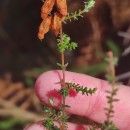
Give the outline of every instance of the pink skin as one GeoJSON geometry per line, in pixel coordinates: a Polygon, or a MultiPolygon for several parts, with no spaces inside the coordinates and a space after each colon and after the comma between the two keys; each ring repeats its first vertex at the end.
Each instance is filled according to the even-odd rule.
{"type": "MultiPolygon", "coordinates": [[[[86,117],[99,123],[102,123],[106,118],[104,108],[108,106],[106,96],[107,95],[105,91],[107,90],[111,90],[111,87],[106,81],[95,78],[85,75],[66,71],[65,74],[66,74],[66,78],[65,80],[66,82],[70,82],[86,86],[89,88],[95,88],[96,86],[97,90],[96,93],[91,96],[82,95],[82,93],[78,93],[76,96],[72,91],[73,96],[70,94],[66,99],[66,104],[72,107],[66,109],[66,111],[72,114],[78,114],[76,115],[86,116],[86,117]]],[[[54,99],[55,107],[56,107],[61,104],[61,99],[60,95],[57,95],[58,90],[62,89],[61,88],[60,82],[62,78],[62,73],[59,69],[54,71],[49,71],[44,73],[37,79],[35,87],[36,94],[43,103],[49,104],[48,99],[51,95],[54,99]]],[[[114,116],[112,119],[115,124],[119,129],[120,130],[130,130],[130,88],[126,86],[122,85],[118,86],[115,87],[119,88],[118,93],[115,98],[119,99],[120,101],[114,103],[114,109],[115,111],[114,116]]],[[[41,129],[37,123],[25,130],[33,130],[34,126],[39,128],[36,129],[38,130],[44,130],[43,128],[41,129]]],[[[76,125],[70,124],[69,123],[69,127],[73,127],[76,125]]],[[[71,130],[77,130],[72,128],[71,128],[71,130]]]]}
{"type": "MultiPolygon", "coordinates": [[[[28,126],[23,130],[46,130],[46,129],[43,125],[42,121],[40,121],[30,126],[28,126]]],[[[86,130],[88,128],[90,128],[84,125],[80,125],[69,123],[67,125],[68,129],[66,130],[86,130]]],[[[54,124],[57,126],[59,126],[59,124],[55,122],[54,124]]]]}

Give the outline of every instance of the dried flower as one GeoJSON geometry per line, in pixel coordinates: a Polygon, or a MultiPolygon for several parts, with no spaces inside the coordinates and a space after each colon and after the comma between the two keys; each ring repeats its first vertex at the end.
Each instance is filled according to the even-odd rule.
{"type": "Polygon", "coordinates": [[[38,37],[40,40],[43,39],[45,34],[51,29],[52,29],[56,36],[59,34],[60,29],[62,25],[63,19],[64,21],[66,14],[67,16],[67,7],[66,0],[45,0],[45,1],[42,7],[41,12],[41,16],[43,20],[43,21],[40,25],[38,35],[38,37]],[[54,14],[55,15],[51,14],[51,12],[54,6],[55,3],[58,9],[57,12],[54,13],[54,14]]]}
{"type": "Polygon", "coordinates": [[[52,21],[52,29],[54,32],[56,36],[58,35],[62,24],[63,19],[64,19],[60,13],[56,13],[55,12],[54,17],[52,21]]]}
{"type": "Polygon", "coordinates": [[[44,4],[41,9],[41,15],[42,19],[46,18],[50,13],[52,10],[55,3],[55,0],[46,0],[44,3],[44,4]]]}
{"type": "Polygon", "coordinates": [[[64,16],[68,15],[67,14],[67,5],[66,0],[56,0],[56,5],[60,13],[64,16]]]}
{"type": "Polygon", "coordinates": [[[52,17],[50,16],[49,16],[45,19],[44,19],[40,25],[38,35],[38,37],[41,41],[43,39],[45,34],[50,30],[51,26],[52,17]]]}

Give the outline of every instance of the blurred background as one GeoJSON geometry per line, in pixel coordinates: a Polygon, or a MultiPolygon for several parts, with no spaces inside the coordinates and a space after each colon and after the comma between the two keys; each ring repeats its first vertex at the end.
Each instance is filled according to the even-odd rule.
{"type": "MultiPolygon", "coordinates": [[[[59,69],[56,63],[60,61],[60,55],[58,51],[57,52],[56,38],[52,32],[47,33],[47,34],[42,42],[37,38],[38,28],[41,21],[40,13],[43,2],[42,0],[0,0],[0,130],[22,130],[27,123],[31,123],[43,119],[42,114],[42,107],[35,95],[33,90],[36,78],[43,72],[54,69],[59,69]]],[[[91,9],[89,13],[85,14],[83,18],[79,18],[79,21],[68,22],[68,24],[63,25],[63,31],[70,36],[73,41],[78,43],[78,47],[75,51],[71,52],[66,52],[66,61],[69,63],[68,70],[76,72],[84,73],[96,77],[104,79],[106,70],[106,64],[104,60],[105,53],[110,50],[112,50],[115,56],[119,58],[119,63],[116,69],[117,80],[121,81],[124,84],[130,86],[130,0],[96,0],[95,8],[91,9]]],[[[83,0],[68,0],[68,11],[71,12],[75,11],[79,9],[83,9],[83,0]]]]}

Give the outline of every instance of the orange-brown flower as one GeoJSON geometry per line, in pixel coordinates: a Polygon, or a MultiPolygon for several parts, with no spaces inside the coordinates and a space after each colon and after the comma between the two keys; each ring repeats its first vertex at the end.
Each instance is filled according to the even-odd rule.
{"type": "Polygon", "coordinates": [[[60,13],[64,16],[68,15],[67,14],[67,5],[66,0],[56,0],[56,5],[60,13]]]}
{"type": "Polygon", "coordinates": [[[41,16],[43,20],[41,24],[40,25],[39,29],[38,36],[39,39],[43,39],[45,34],[51,29],[52,29],[56,36],[59,34],[60,29],[62,25],[62,22],[67,14],[67,9],[66,0],[45,0],[45,1],[42,7],[41,12],[41,16]],[[58,9],[57,8],[57,12],[54,13],[54,14],[55,15],[51,14],[51,12],[54,6],[55,3],[58,9]]]}
{"type": "Polygon", "coordinates": [[[41,9],[41,15],[42,19],[46,18],[50,13],[52,10],[55,3],[55,0],[45,0],[44,4],[41,9]]]}
{"type": "Polygon", "coordinates": [[[52,21],[52,29],[57,37],[57,35],[58,35],[62,24],[61,24],[63,20],[63,18],[61,14],[57,12],[57,13],[54,14],[54,17],[52,21]]]}
{"type": "Polygon", "coordinates": [[[41,41],[43,39],[45,34],[49,31],[51,27],[52,18],[53,17],[49,16],[47,18],[43,20],[39,27],[38,37],[41,41]]]}

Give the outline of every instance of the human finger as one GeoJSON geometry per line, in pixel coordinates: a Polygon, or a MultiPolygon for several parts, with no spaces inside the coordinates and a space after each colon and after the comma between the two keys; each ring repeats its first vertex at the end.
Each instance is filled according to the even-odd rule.
{"type": "MultiPolygon", "coordinates": [[[[105,121],[106,117],[105,113],[104,108],[108,106],[107,100],[106,97],[107,95],[105,91],[107,90],[111,90],[111,86],[105,81],[89,76],[82,74],[75,73],[66,71],[65,74],[65,81],[81,85],[86,86],[89,88],[95,88],[96,86],[97,90],[96,93],[91,96],[82,95],[82,93],[78,93],[77,95],[73,95],[73,93],[66,98],[66,104],[70,106],[71,107],[65,110],[70,113],[88,117],[89,118],[97,122],[102,123],[105,121]]],[[[62,79],[62,71],[53,70],[55,71],[49,71],[44,73],[40,76],[36,82],[35,89],[37,95],[41,101],[49,105],[48,98],[53,97],[54,99],[55,106],[58,106],[62,101],[62,99],[59,93],[60,88],[61,90],[61,86],[59,83],[62,79]]],[[[114,97],[120,100],[119,102],[115,102],[114,105],[114,116],[112,119],[116,126],[121,130],[129,130],[130,128],[130,101],[130,96],[129,91],[130,93],[130,88],[122,85],[118,86],[118,90],[119,88],[117,95],[114,97]]]]}

